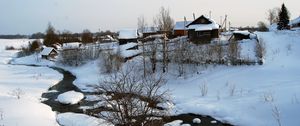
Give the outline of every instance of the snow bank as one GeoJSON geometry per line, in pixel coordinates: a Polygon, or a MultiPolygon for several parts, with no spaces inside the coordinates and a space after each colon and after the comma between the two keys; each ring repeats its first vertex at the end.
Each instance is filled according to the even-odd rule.
{"type": "Polygon", "coordinates": [[[68,112],[69,113],[65,113],[59,114],[57,116],[57,120],[60,125],[67,126],[113,126],[113,125],[109,123],[102,119],[98,118],[97,118],[83,114],[79,114],[68,112]]]}
{"type": "Polygon", "coordinates": [[[5,50],[5,46],[13,46],[17,48],[27,44],[31,40],[21,39],[14,39],[10,40],[4,39],[0,39],[0,61],[4,61],[0,63],[0,114],[3,114],[2,119],[0,119],[0,125],[9,126],[21,125],[24,126],[58,126],[56,121],[55,112],[52,111],[50,107],[42,103],[41,103],[40,99],[43,92],[46,92],[49,87],[59,82],[63,77],[63,76],[56,71],[49,68],[43,67],[35,67],[16,65],[11,65],[7,64],[9,60],[13,59],[18,51],[5,50]],[[20,95],[20,99],[17,99],[16,91],[23,92],[20,95]]]}
{"type": "Polygon", "coordinates": [[[69,91],[64,93],[63,93],[59,95],[58,95],[57,99],[60,103],[65,104],[76,104],[81,101],[84,97],[84,95],[82,93],[73,91],[69,91]]]}
{"type": "Polygon", "coordinates": [[[169,123],[163,125],[165,126],[181,126],[181,122],[182,123],[184,122],[181,120],[176,120],[169,123]]]}

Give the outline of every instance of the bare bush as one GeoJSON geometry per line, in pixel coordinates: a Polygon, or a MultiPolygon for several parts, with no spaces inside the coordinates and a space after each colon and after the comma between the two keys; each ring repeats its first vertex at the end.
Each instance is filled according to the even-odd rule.
{"type": "Polygon", "coordinates": [[[272,114],[278,125],[279,126],[281,126],[281,119],[280,112],[278,106],[274,104],[272,108],[272,114]]]}
{"type": "Polygon", "coordinates": [[[178,65],[177,70],[180,77],[184,75],[186,73],[185,69],[186,70],[184,65],[190,61],[191,56],[189,51],[190,47],[188,42],[184,41],[177,41],[175,45],[174,50],[171,55],[171,57],[172,61],[178,65]]]}
{"type": "Polygon", "coordinates": [[[12,46],[5,46],[5,50],[16,50],[16,48],[12,46]]]}
{"type": "Polygon", "coordinates": [[[258,42],[256,42],[255,50],[255,54],[258,59],[260,64],[264,63],[263,62],[263,58],[265,57],[266,51],[266,46],[263,39],[261,37],[258,42]]]}
{"type": "Polygon", "coordinates": [[[120,70],[123,62],[124,62],[124,60],[120,55],[119,53],[116,54],[110,51],[105,51],[107,52],[103,52],[101,58],[100,57],[101,62],[100,62],[99,66],[102,71],[102,72],[106,73],[110,73],[115,72],[120,70]]]}
{"type": "Polygon", "coordinates": [[[234,84],[230,84],[229,87],[229,94],[230,96],[234,96],[234,95],[236,91],[236,85],[234,84]]]}
{"type": "Polygon", "coordinates": [[[274,100],[273,93],[271,92],[267,92],[263,94],[264,103],[265,102],[270,103],[274,102],[274,100]]]}
{"type": "Polygon", "coordinates": [[[163,103],[167,102],[167,92],[160,89],[166,83],[165,79],[161,76],[157,76],[154,74],[148,74],[148,76],[144,77],[141,71],[137,71],[132,67],[122,70],[111,75],[109,79],[100,82],[96,87],[99,92],[103,92],[112,97],[106,97],[103,99],[104,103],[111,107],[111,111],[104,111],[100,113],[101,117],[117,125],[127,126],[144,125],[151,125],[151,118],[159,117],[160,116],[167,115],[168,113],[167,109],[160,110],[155,108],[157,103],[163,103]]]}
{"type": "Polygon", "coordinates": [[[4,113],[2,109],[0,107],[0,120],[4,120],[4,113]]]}
{"type": "Polygon", "coordinates": [[[295,93],[292,99],[292,104],[300,104],[300,102],[296,94],[295,93]]]}
{"type": "Polygon", "coordinates": [[[240,58],[240,54],[241,48],[238,42],[234,41],[230,42],[229,41],[228,51],[227,49],[228,53],[228,56],[229,60],[232,65],[237,65],[238,61],[240,58]]]}
{"type": "Polygon", "coordinates": [[[26,94],[25,93],[22,89],[18,88],[15,89],[8,93],[9,94],[12,96],[18,98],[16,99],[20,99],[22,95],[26,94]]]}
{"type": "Polygon", "coordinates": [[[288,52],[292,51],[292,45],[290,44],[289,43],[286,47],[288,51],[288,52]]]}
{"type": "Polygon", "coordinates": [[[87,46],[83,48],[67,49],[65,49],[60,52],[59,57],[57,62],[63,64],[63,65],[74,66],[79,66],[84,64],[88,62],[89,61],[98,59],[101,55],[100,55],[102,51],[101,48],[100,48],[96,46],[87,46]]]}
{"type": "Polygon", "coordinates": [[[201,95],[202,97],[207,95],[208,91],[207,83],[205,82],[201,84],[200,87],[201,95]]]}

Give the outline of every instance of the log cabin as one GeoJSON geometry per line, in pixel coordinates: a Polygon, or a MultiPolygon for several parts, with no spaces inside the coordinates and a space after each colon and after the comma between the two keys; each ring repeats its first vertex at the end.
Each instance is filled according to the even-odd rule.
{"type": "Polygon", "coordinates": [[[188,32],[188,36],[189,40],[195,43],[202,44],[206,43],[210,43],[211,40],[215,38],[219,38],[220,26],[216,22],[211,19],[208,18],[203,15],[193,21],[187,25],[188,32]]]}

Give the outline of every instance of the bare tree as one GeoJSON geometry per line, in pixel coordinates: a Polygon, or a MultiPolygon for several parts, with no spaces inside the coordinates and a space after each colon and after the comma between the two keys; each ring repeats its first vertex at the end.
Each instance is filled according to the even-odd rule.
{"type": "Polygon", "coordinates": [[[278,22],[279,18],[278,16],[280,11],[280,8],[272,8],[274,9],[269,9],[267,13],[267,18],[270,24],[271,25],[278,22]]]}
{"type": "Polygon", "coordinates": [[[49,46],[51,46],[53,44],[58,43],[60,42],[59,37],[57,34],[56,30],[55,29],[51,24],[50,22],[48,25],[48,27],[46,31],[46,35],[44,37],[44,45],[49,46]]]}
{"type": "MultiPolygon", "coordinates": [[[[138,30],[143,34],[145,29],[147,25],[146,20],[145,22],[145,17],[144,16],[140,16],[138,19],[138,30]]],[[[145,50],[145,46],[144,42],[142,42],[142,46],[143,50],[142,54],[143,56],[143,71],[145,77],[146,75],[146,70],[147,72],[146,67],[146,59],[145,50]]]]}
{"type": "Polygon", "coordinates": [[[101,117],[117,125],[130,126],[140,126],[151,125],[152,121],[151,118],[155,117],[159,117],[168,114],[167,109],[161,110],[155,108],[157,103],[163,103],[167,102],[167,92],[160,89],[166,83],[165,79],[161,76],[157,76],[156,74],[150,74],[145,77],[141,74],[137,74],[142,71],[138,71],[133,67],[128,67],[128,69],[124,69],[118,72],[111,75],[110,78],[99,83],[99,85],[95,87],[99,92],[103,92],[110,97],[101,97],[105,104],[111,108],[111,111],[104,111],[100,113],[101,117]]]}
{"type": "Polygon", "coordinates": [[[163,72],[166,72],[166,70],[168,66],[168,62],[167,49],[167,44],[166,37],[170,35],[171,34],[174,27],[174,20],[171,18],[169,9],[165,9],[164,7],[161,7],[160,11],[154,19],[154,23],[159,30],[165,34],[165,36],[163,42],[163,72]]]}
{"type": "Polygon", "coordinates": [[[157,38],[155,40],[150,42],[149,44],[149,48],[147,48],[147,52],[151,53],[150,54],[150,61],[152,65],[151,64],[152,68],[151,66],[152,70],[152,73],[155,73],[156,71],[157,56],[157,52],[158,44],[161,40],[157,38]]]}
{"type": "Polygon", "coordinates": [[[83,30],[81,38],[81,41],[84,43],[89,43],[93,42],[93,36],[91,32],[87,29],[83,30]]]}
{"type": "Polygon", "coordinates": [[[171,32],[173,30],[174,26],[174,20],[171,18],[169,9],[165,9],[164,7],[161,7],[159,12],[155,18],[154,19],[154,23],[158,28],[159,30],[168,33],[166,32],[171,32]]]}

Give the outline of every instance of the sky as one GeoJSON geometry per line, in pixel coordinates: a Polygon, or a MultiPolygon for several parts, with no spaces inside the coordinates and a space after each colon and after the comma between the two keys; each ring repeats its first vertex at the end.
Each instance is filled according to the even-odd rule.
{"type": "Polygon", "coordinates": [[[174,20],[179,21],[185,17],[189,20],[193,20],[193,13],[195,13],[196,17],[202,15],[208,15],[211,10],[212,17],[215,21],[220,22],[221,18],[227,14],[232,26],[255,26],[259,20],[267,22],[266,17],[267,10],[276,7],[280,7],[283,2],[285,3],[291,14],[291,19],[300,16],[300,0],[0,0],[0,34],[30,34],[38,32],[45,32],[46,29],[49,22],[59,31],[68,30],[72,32],[81,32],[85,29],[88,29],[93,32],[96,32],[100,30],[110,30],[115,31],[126,28],[137,28],[137,18],[143,14],[147,22],[150,26],[153,21],[153,17],[157,14],[162,6],[169,9],[174,20]]]}

